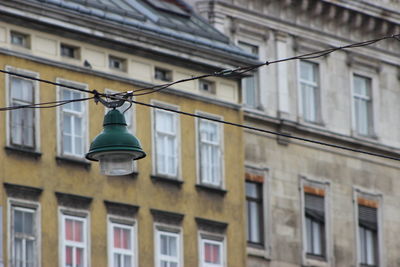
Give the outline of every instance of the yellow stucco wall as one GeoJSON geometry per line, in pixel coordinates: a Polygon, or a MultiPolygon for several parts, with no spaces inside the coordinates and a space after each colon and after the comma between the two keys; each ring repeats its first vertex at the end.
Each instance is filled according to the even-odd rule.
{"type": "MultiPolygon", "coordinates": [[[[91,266],[100,267],[107,267],[107,212],[103,201],[107,200],[140,206],[136,217],[138,225],[138,242],[139,266],[154,266],[154,253],[153,218],[149,209],[157,209],[185,214],[182,224],[184,261],[184,266],[198,266],[198,228],[195,221],[195,216],[228,223],[226,236],[227,266],[245,266],[244,202],[243,183],[243,159],[242,128],[223,125],[225,187],[228,192],[224,195],[196,189],[196,145],[195,118],[180,115],[181,157],[182,178],[184,182],[181,187],[152,181],[150,177],[152,171],[151,108],[133,105],[134,110],[136,134],[147,154],[145,159],[138,161],[138,176],[108,177],[100,175],[98,163],[92,163],[89,169],[72,164],[60,163],[56,162],[57,150],[57,140],[56,135],[57,119],[56,108],[40,109],[40,129],[41,157],[37,159],[29,156],[12,153],[0,148],[0,182],[44,188],[39,201],[41,208],[41,255],[42,267],[55,267],[58,263],[58,230],[59,226],[57,201],[55,191],[94,198],[90,206],[90,222],[91,266]]],[[[53,81],[59,78],[88,84],[88,88],[102,91],[106,88],[122,92],[133,87],[129,84],[83,73],[68,70],[7,55],[0,54],[0,68],[11,66],[39,73],[42,79],[53,81]]],[[[165,93],[158,93],[135,98],[146,103],[156,100],[179,106],[180,110],[192,113],[202,111],[220,116],[228,121],[242,123],[241,111],[199,100],[165,93]]],[[[104,107],[89,101],[89,135],[91,140],[101,131],[104,107]]],[[[7,263],[7,194],[2,186],[1,191],[1,204],[4,208],[3,215],[3,252],[7,263]]],[[[40,102],[52,101],[56,100],[56,89],[54,85],[40,83],[40,102]]],[[[0,142],[2,148],[6,147],[6,112],[0,112],[0,142]]],[[[0,107],[6,106],[5,95],[5,74],[0,76],[0,107]]],[[[233,81],[225,80],[229,84],[233,81]]]]}

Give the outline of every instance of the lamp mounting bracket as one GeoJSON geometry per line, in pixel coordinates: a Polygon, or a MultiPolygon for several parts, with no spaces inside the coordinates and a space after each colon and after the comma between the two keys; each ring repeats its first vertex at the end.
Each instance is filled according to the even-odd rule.
{"type": "Polygon", "coordinates": [[[96,104],[99,102],[103,104],[105,107],[114,109],[119,107],[123,105],[126,101],[128,101],[132,100],[133,92],[134,91],[129,91],[122,96],[117,95],[113,94],[109,95],[102,94],[102,95],[95,90],[94,89],[95,97],[94,95],[94,100],[96,104]],[[112,100],[105,100],[104,97],[110,99],[112,100]]]}

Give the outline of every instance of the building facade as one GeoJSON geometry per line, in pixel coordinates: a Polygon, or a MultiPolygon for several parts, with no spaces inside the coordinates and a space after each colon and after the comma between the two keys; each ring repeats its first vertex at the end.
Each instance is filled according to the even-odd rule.
{"type": "MultiPolygon", "coordinates": [[[[400,173],[398,161],[308,143],[246,130],[244,136],[246,173],[243,180],[246,186],[247,218],[247,266],[383,266],[392,267],[400,265],[398,233],[400,220],[398,201],[400,197],[398,190],[400,173]]],[[[247,125],[300,137],[399,158],[400,154],[400,129],[399,125],[400,81],[400,42],[392,38],[368,46],[338,51],[319,57],[274,64],[261,68],[243,80],[244,120],[247,125]]],[[[400,1],[294,0],[250,1],[238,0],[192,1],[193,5],[200,14],[246,51],[259,57],[260,61],[280,59],[400,33],[400,1]]]]}
{"type": "MultiPolygon", "coordinates": [[[[241,129],[203,119],[180,115],[173,112],[125,103],[122,107],[129,128],[140,140],[147,157],[135,163],[135,173],[126,176],[110,177],[100,175],[98,164],[86,160],[84,156],[92,139],[101,131],[105,108],[91,100],[76,102],[47,109],[29,108],[1,112],[0,157],[0,266],[17,267],[59,267],[208,266],[244,266],[246,262],[245,215],[244,191],[243,182],[243,133],[241,129]]],[[[136,90],[257,62],[257,58],[230,44],[229,39],[207,24],[181,1],[144,1],[9,0],[0,2],[0,64],[2,70],[20,75],[0,74],[0,107],[15,106],[86,98],[92,95],[79,89],[109,93],[136,90]],[[58,83],[56,85],[30,79],[30,77],[58,83]]],[[[135,100],[171,109],[242,124],[240,77],[214,77],[177,84],[161,92],[137,96],[135,100]]]]}

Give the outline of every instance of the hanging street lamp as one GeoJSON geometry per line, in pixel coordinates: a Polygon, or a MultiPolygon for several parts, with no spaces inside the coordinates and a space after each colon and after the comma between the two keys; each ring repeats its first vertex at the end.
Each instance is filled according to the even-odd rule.
{"type": "Polygon", "coordinates": [[[116,108],[121,106],[126,100],[122,99],[108,102],[97,95],[95,99],[96,103],[100,102],[107,107],[112,109],[105,115],[103,125],[104,129],[100,134],[95,137],[90,146],[89,152],[86,155],[86,159],[93,161],[99,161],[100,165],[100,172],[105,175],[113,176],[126,175],[132,173],[134,169],[134,160],[138,160],[145,157],[146,153],[142,149],[138,139],[128,131],[124,115],[118,110],[116,108]]]}

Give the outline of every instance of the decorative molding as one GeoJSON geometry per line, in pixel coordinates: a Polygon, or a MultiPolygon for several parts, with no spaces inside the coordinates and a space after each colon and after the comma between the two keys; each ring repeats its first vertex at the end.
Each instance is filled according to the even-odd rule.
{"type": "Polygon", "coordinates": [[[134,217],[137,213],[139,209],[139,206],[125,203],[116,202],[105,200],[104,199],[104,203],[106,207],[107,213],[109,214],[127,217],[134,217]]]}
{"type": "Polygon", "coordinates": [[[55,192],[55,194],[57,198],[58,204],[61,206],[73,208],[84,209],[89,209],[92,199],[91,197],[82,196],[73,194],[59,192],[55,192]]]}
{"type": "Polygon", "coordinates": [[[170,211],[166,211],[155,209],[150,209],[150,211],[153,217],[154,221],[162,223],[170,224],[179,225],[182,223],[184,216],[184,214],[172,212],[170,211]]]}
{"type": "Polygon", "coordinates": [[[34,187],[30,186],[13,184],[4,182],[6,183],[3,184],[7,194],[9,198],[10,197],[29,200],[38,201],[39,198],[43,190],[42,188],[34,187]]]}
{"type": "Polygon", "coordinates": [[[226,230],[228,226],[228,223],[224,222],[216,221],[208,219],[197,217],[195,217],[195,220],[197,224],[200,229],[208,232],[215,233],[223,234],[226,230]]]}

